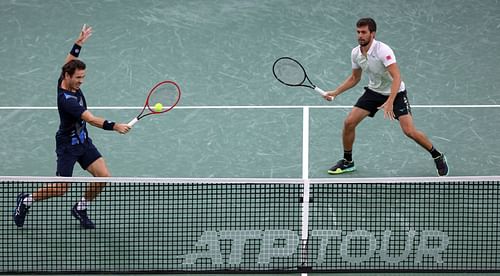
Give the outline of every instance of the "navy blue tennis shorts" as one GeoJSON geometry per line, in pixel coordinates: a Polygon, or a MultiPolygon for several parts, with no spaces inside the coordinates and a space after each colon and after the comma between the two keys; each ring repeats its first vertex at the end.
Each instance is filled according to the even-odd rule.
{"type": "MultiPolygon", "coordinates": [[[[369,116],[373,118],[375,114],[379,109],[377,108],[384,104],[388,97],[365,87],[365,91],[363,95],[359,98],[355,106],[370,112],[369,116]]],[[[394,101],[393,110],[396,119],[403,115],[411,114],[411,108],[407,96],[407,90],[398,93],[394,101]]]]}
{"type": "Polygon", "coordinates": [[[89,138],[85,143],[81,144],[71,145],[63,145],[57,146],[56,150],[57,158],[57,170],[56,175],[59,176],[70,177],[72,176],[75,163],[78,162],[82,168],[82,169],[86,170],[91,164],[102,156],[89,138]]]}

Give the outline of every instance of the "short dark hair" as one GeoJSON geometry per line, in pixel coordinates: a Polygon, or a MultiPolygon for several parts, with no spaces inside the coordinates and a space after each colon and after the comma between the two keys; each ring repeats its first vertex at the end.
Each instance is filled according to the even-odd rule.
{"type": "Polygon", "coordinates": [[[356,25],[359,29],[359,27],[368,26],[370,32],[376,32],[377,28],[376,23],[373,19],[368,17],[369,18],[362,18],[357,21],[356,25]]]}
{"type": "Polygon", "coordinates": [[[71,77],[75,73],[76,69],[80,70],[84,70],[86,69],[86,65],[83,61],[76,59],[74,59],[65,64],[62,68],[61,74],[61,78],[64,78],[66,73],[68,73],[71,77]]]}

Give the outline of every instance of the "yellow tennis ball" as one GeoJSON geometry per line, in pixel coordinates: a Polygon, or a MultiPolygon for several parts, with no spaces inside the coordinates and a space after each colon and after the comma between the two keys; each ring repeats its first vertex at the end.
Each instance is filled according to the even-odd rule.
{"type": "Polygon", "coordinates": [[[154,106],[154,110],[157,112],[161,112],[163,109],[163,105],[160,103],[156,103],[154,106]]]}

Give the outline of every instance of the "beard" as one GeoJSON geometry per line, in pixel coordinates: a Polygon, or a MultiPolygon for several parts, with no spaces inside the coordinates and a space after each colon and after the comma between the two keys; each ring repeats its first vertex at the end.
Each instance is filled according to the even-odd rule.
{"type": "Polygon", "coordinates": [[[80,89],[81,84],[79,83],[73,83],[71,87],[71,89],[74,91],[78,91],[76,90],[80,89]]]}
{"type": "Polygon", "coordinates": [[[360,46],[364,47],[368,45],[371,41],[370,39],[368,40],[364,40],[358,39],[358,42],[360,46]]]}

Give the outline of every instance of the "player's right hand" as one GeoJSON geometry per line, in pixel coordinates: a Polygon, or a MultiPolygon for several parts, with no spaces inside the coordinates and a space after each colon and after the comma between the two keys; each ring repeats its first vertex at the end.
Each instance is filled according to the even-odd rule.
{"type": "Polygon", "coordinates": [[[125,134],[132,128],[130,127],[126,124],[122,124],[116,123],[114,126],[114,130],[120,133],[121,134],[125,134]]]}
{"type": "Polygon", "coordinates": [[[333,101],[335,99],[336,95],[335,96],[336,91],[326,91],[326,94],[322,97],[328,101],[333,101]]]}

